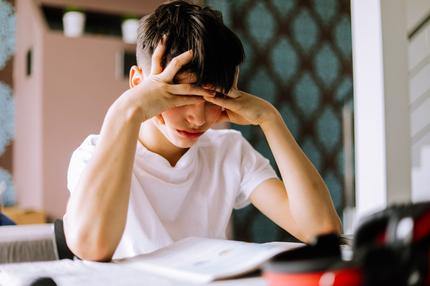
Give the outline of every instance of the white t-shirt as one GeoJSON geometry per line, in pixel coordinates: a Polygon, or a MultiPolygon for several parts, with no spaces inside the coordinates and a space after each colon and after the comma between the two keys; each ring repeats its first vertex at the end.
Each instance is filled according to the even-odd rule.
{"type": "MultiPolygon", "coordinates": [[[[191,236],[197,236],[222,239],[226,237],[226,230],[233,208],[240,208],[249,204],[249,197],[252,192],[259,184],[268,179],[277,177],[268,160],[256,151],[237,130],[214,130],[210,129],[183,155],[174,167],[163,157],[146,149],[142,144],[138,143],[134,162],[129,203],[126,226],[120,242],[112,258],[119,258],[132,256],[153,251],[180,239],[191,236]]],[[[72,193],[77,184],[81,173],[92,156],[98,139],[98,135],[90,135],[73,154],[70,163],[68,173],[68,188],[72,193]]]]}

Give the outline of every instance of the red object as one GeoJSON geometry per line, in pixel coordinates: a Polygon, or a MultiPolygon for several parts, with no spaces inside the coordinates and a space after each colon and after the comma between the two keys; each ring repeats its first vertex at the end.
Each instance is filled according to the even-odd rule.
{"type": "Polygon", "coordinates": [[[430,201],[405,205],[394,205],[365,219],[354,234],[353,257],[352,261],[343,261],[339,254],[335,251],[336,241],[333,237],[325,236],[319,236],[316,243],[284,254],[269,262],[263,269],[263,276],[269,286],[343,286],[382,285],[410,285],[411,277],[416,280],[412,285],[423,285],[430,286],[430,201]],[[413,229],[401,228],[400,223],[405,219],[413,220],[413,229]],[[400,236],[398,230],[402,231],[400,236]]]}
{"type": "Polygon", "coordinates": [[[414,241],[419,241],[421,240],[430,234],[430,209],[428,212],[416,220],[415,225],[413,232],[413,237],[414,241]]]}
{"type": "Polygon", "coordinates": [[[335,271],[327,272],[294,273],[283,273],[266,271],[263,275],[263,278],[268,282],[268,286],[358,286],[362,285],[362,277],[361,273],[358,269],[353,268],[349,269],[340,269],[335,271]]]}

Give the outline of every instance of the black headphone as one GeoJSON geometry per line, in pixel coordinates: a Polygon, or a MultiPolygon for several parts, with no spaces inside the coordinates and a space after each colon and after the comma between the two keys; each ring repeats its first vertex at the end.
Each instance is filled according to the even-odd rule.
{"type": "MultiPolygon", "coordinates": [[[[353,253],[352,260],[346,261],[342,259],[340,250],[341,240],[336,234],[329,234],[318,236],[311,244],[280,254],[263,266],[263,271],[280,275],[283,285],[295,285],[290,283],[289,278],[297,274],[310,275],[306,278],[311,281],[310,277],[315,277],[315,273],[335,273],[347,278],[334,285],[349,285],[372,286],[386,285],[395,286],[413,286],[430,285],[430,201],[413,204],[395,205],[365,218],[359,225],[354,235],[352,249],[353,253]]],[[[305,285],[321,285],[320,281],[318,276],[315,281],[305,285]]]]}
{"type": "Polygon", "coordinates": [[[371,215],[361,222],[354,236],[353,253],[353,260],[360,264],[362,268],[364,281],[365,285],[430,285],[430,202],[421,202],[421,203],[397,205],[392,206],[384,210],[371,215]]]}

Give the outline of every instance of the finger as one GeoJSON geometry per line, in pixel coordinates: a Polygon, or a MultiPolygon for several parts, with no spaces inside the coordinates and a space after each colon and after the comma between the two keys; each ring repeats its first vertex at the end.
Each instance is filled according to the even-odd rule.
{"type": "Polygon", "coordinates": [[[233,104],[232,99],[227,98],[211,97],[204,97],[205,100],[209,102],[219,106],[225,109],[233,110],[231,109],[234,107],[233,104]]]}
{"type": "Polygon", "coordinates": [[[151,66],[151,74],[158,74],[162,72],[162,65],[161,65],[163,54],[164,56],[165,48],[165,43],[166,37],[165,34],[158,44],[152,55],[151,66]]]}
{"type": "Polygon", "coordinates": [[[227,93],[224,92],[222,88],[218,87],[213,86],[215,85],[209,84],[203,84],[202,87],[206,89],[216,91],[217,98],[218,97],[224,97],[237,98],[239,95],[239,93],[237,93],[237,89],[235,88],[229,89],[231,90],[227,93]]]}
{"type": "Polygon", "coordinates": [[[160,75],[163,80],[167,82],[171,82],[177,73],[181,68],[192,60],[193,55],[192,50],[183,53],[177,56],[171,60],[164,70],[160,75]]]}
{"type": "Polygon", "coordinates": [[[197,95],[207,97],[211,97],[215,96],[216,92],[209,90],[190,84],[184,84],[186,83],[182,84],[178,84],[168,85],[167,87],[167,91],[172,94],[179,95],[197,95]]]}
{"type": "Polygon", "coordinates": [[[178,95],[180,96],[175,96],[173,101],[176,107],[177,106],[191,105],[193,104],[205,102],[205,101],[202,97],[198,96],[192,96],[178,95]]]}

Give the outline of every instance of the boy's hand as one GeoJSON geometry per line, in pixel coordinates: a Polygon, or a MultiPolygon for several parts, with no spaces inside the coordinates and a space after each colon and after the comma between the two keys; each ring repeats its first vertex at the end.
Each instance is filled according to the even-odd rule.
{"type": "MultiPolygon", "coordinates": [[[[220,97],[204,97],[204,100],[222,107],[225,109],[222,114],[219,121],[224,122],[226,121],[241,125],[260,125],[268,120],[277,112],[274,106],[265,100],[248,93],[242,91],[237,88],[237,86],[239,75],[239,68],[237,68],[233,86],[224,98],[220,97]]],[[[204,85],[205,88],[212,90],[215,88],[209,85],[204,85]]],[[[218,94],[222,92],[217,89],[218,94]]]]}
{"type": "Polygon", "coordinates": [[[216,92],[193,85],[190,81],[180,84],[172,84],[173,80],[181,68],[192,60],[193,55],[191,50],[183,53],[173,58],[163,71],[161,63],[165,48],[165,37],[157,46],[152,56],[151,71],[149,75],[144,80],[134,87],[127,91],[142,99],[143,100],[139,100],[141,108],[143,111],[144,120],[148,119],[161,113],[173,107],[204,102],[203,97],[211,97],[215,96],[216,92]]]}

